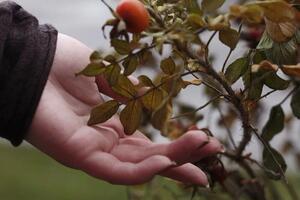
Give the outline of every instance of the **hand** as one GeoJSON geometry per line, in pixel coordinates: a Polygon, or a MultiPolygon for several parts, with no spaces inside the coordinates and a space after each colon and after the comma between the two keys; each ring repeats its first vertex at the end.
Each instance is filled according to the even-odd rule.
{"type": "MultiPolygon", "coordinates": [[[[39,149],[64,165],[77,169],[82,170],[91,175],[114,184],[137,184],[149,181],[154,175],[159,174],[184,182],[206,186],[208,183],[206,176],[199,168],[190,163],[221,151],[223,146],[215,139],[207,136],[200,131],[190,131],[180,138],[167,144],[154,144],[138,131],[131,136],[126,136],[123,131],[123,128],[117,116],[102,124],[95,126],[86,126],[90,112],[93,107],[103,102],[94,79],[81,76],[76,78],[74,74],[87,65],[91,50],[76,40],[64,35],[59,34],[56,53],[53,65],[38,107],[28,134],[26,140],[39,149]],[[210,141],[207,145],[203,146],[206,141],[210,141]]],[[[102,89],[104,93],[110,93],[108,88],[104,86],[102,89]]]]}

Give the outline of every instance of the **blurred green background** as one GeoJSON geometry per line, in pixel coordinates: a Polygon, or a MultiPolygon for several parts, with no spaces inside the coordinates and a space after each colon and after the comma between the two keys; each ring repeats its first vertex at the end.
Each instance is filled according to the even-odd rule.
{"type": "Polygon", "coordinates": [[[110,185],[109,183],[102,182],[87,175],[82,172],[64,167],[33,148],[25,147],[14,148],[10,146],[0,144],[0,156],[1,160],[0,165],[0,199],[3,200],[70,200],[102,200],[116,199],[120,200],[127,199],[126,187],[110,185]]]}

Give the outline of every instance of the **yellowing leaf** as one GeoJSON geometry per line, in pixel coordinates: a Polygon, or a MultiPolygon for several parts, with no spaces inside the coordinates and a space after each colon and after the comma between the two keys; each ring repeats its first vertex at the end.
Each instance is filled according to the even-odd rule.
{"type": "Polygon", "coordinates": [[[108,101],[92,109],[90,118],[88,122],[88,125],[93,125],[105,122],[106,121],[109,119],[117,112],[120,105],[116,100],[110,100],[112,101],[108,101]]]}
{"type": "Polygon", "coordinates": [[[202,0],[201,6],[202,10],[204,10],[206,12],[211,12],[216,10],[224,4],[225,0],[202,0]]]}
{"type": "Polygon", "coordinates": [[[129,57],[128,58],[124,60],[123,65],[125,69],[124,71],[124,75],[127,76],[131,75],[137,68],[139,64],[139,61],[138,56],[134,56],[136,55],[129,57]]]}
{"type": "Polygon", "coordinates": [[[101,63],[91,63],[85,68],[80,72],[79,72],[75,74],[76,76],[80,75],[91,76],[96,76],[104,72],[106,68],[105,67],[104,63],[100,62],[101,63]]]}
{"type": "Polygon", "coordinates": [[[142,75],[138,77],[139,83],[141,85],[145,87],[151,87],[155,86],[150,78],[144,75],[142,75]]]}
{"type": "Polygon", "coordinates": [[[228,19],[223,16],[225,15],[218,15],[217,17],[213,18],[209,18],[207,19],[208,23],[208,29],[211,30],[217,30],[215,31],[220,30],[227,29],[229,26],[230,25],[228,19]]]}
{"type": "Polygon", "coordinates": [[[122,55],[126,55],[130,53],[132,49],[129,43],[126,41],[118,39],[112,39],[111,42],[111,46],[114,47],[114,48],[118,53],[122,55]]]}
{"type": "Polygon", "coordinates": [[[124,128],[124,132],[128,135],[130,135],[134,133],[138,128],[140,124],[142,117],[142,105],[140,101],[138,100],[131,100],[121,112],[120,115],[120,120],[124,128]]]}
{"type": "Polygon", "coordinates": [[[240,35],[239,34],[236,30],[232,29],[224,29],[219,32],[219,37],[220,41],[231,49],[235,49],[236,46],[239,40],[240,35]]]}
{"type": "Polygon", "coordinates": [[[148,110],[152,111],[158,108],[163,101],[164,99],[167,95],[166,94],[163,90],[159,89],[149,89],[152,90],[142,97],[143,106],[144,105],[148,110]]]}
{"type": "Polygon", "coordinates": [[[264,13],[264,16],[268,19],[274,22],[278,23],[282,22],[293,21],[295,17],[295,11],[292,7],[291,5],[284,1],[276,0],[272,0],[268,1],[259,1],[252,3],[259,6],[263,9],[264,13]]]}
{"type": "Polygon", "coordinates": [[[195,79],[193,80],[185,80],[183,81],[184,87],[185,88],[190,85],[193,85],[198,86],[202,84],[204,82],[200,79],[195,79]]]}
{"type": "Polygon", "coordinates": [[[127,77],[123,75],[119,75],[118,81],[117,84],[113,85],[112,88],[115,92],[125,97],[129,98],[133,98],[137,93],[133,84],[127,77]]]}
{"type": "Polygon", "coordinates": [[[202,16],[194,13],[191,14],[187,16],[189,17],[187,19],[189,23],[193,26],[198,28],[202,28],[202,27],[206,26],[206,22],[204,20],[202,16]]]}
{"type": "Polygon", "coordinates": [[[300,77],[300,63],[296,64],[298,65],[284,65],[281,69],[284,73],[290,76],[295,77],[300,77]]]}
{"type": "Polygon", "coordinates": [[[104,74],[106,79],[109,83],[112,86],[116,84],[120,75],[121,71],[121,67],[117,64],[113,65],[110,65],[108,68],[107,66],[104,74]]]}
{"type": "Polygon", "coordinates": [[[176,65],[174,61],[170,56],[169,58],[167,58],[161,61],[161,65],[160,66],[162,70],[165,74],[171,75],[175,73],[176,71],[175,72],[176,68],[176,65]]]}
{"type": "Polygon", "coordinates": [[[262,8],[256,5],[251,4],[249,5],[244,5],[246,6],[240,5],[234,5],[230,6],[230,16],[236,18],[241,18],[245,20],[245,21],[249,23],[258,24],[262,22],[263,18],[263,12],[262,8]]]}
{"type": "Polygon", "coordinates": [[[151,123],[153,126],[155,128],[159,130],[164,134],[166,133],[167,129],[167,123],[171,117],[172,115],[172,108],[171,104],[167,103],[166,104],[154,112],[151,118],[151,123]]]}

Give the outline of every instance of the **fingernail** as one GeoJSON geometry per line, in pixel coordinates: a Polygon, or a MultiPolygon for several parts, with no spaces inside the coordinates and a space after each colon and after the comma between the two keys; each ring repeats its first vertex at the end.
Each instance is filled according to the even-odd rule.
{"type": "Polygon", "coordinates": [[[226,151],[225,147],[222,145],[221,144],[220,153],[225,153],[226,151]]]}
{"type": "Polygon", "coordinates": [[[175,161],[172,161],[171,164],[171,166],[177,166],[179,164],[175,161]]]}
{"type": "Polygon", "coordinates": [[[202,144],[197,147],[197,149],[200,149],[204,147],[208,144],[209,144],[209,140],[202,143],[202,144]]]}

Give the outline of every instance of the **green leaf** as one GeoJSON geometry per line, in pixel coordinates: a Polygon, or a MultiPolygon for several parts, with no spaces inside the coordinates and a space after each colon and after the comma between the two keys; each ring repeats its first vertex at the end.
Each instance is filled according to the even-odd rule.
{"type": "Polygon", "coordinates": [[[270,49],[272,48],[274,43],[272,39],[268,36],[267,32],[265,31],[263,34],[257,47],[257,49],[261,49],[263,50],[270,49]]]}
{"type": "Polygon", "coordinates": [[[102,123],[108,120],[117,112],[120,105],[116,100],[110,100],[112,101],[108,101],[92,109],[90,118],[88,122],[88,125],[93,125],[97,124],[102,123]]]}
{"type": "Polygon", "coordinates": [[[165,74],[171,75],[175,73],[176,71],[176,65],[174,61],[171,57],[168,58],[161,61],[161,65],[160,66],[162,70],[165,74]]]}
{"type": "Polygon", "coordinates": [[[271,178],[275,180],[279,180],[282,176],[281,171],[281,168],[284,173],[286,171],[287,167],[286,163],[284,159],[280,153],[271,147],[270,148],[271,151],[265,147],[263,151],[263,164],[266,169],[265,171],[269,178],[271,178]],[[274,159],[275,157],[276,161],[274,159]],[[278,164],[276,162],[277,160],[278,164]]]}
{"type": "Polygon", "coordinates": [[[108,81],[111,86],[113,86],[118,82],[118,78],[119,78],[121,71],[121,67],[117,64],[113,64],[115,65],[112,65],[106,68],[105,73],[106,80],[108,81]]]}
{"type": "Polygon", "coordinates": [[[265,51],[257,50],[256,50],[254,55],[253,58],[253,64],[258,64],[265,60],[267,60],[267,58],[264,52],[265,51]]]}
{"type": "Polygon", "coordinates": [[[131,75],[137,68],[139,64],[139,61],[138,56],[134,55],[135,56],[128,57],[128,58],[124,60],[123,65],[125,70],[124,71],[124,75],[127,76],[131,75]]]}
{"type": "Polygon", "coordinates": [[[245,74],[247,70],[249,65],[249,61],[247,57],[243,57],[236,60],[231,64],[227,67],[225,74],[225,77],[228,82],[232,84],[236,82],[239,78],[245,74]]]}
{"type": "Polygon", "coordinates": [[[226,29],[219,31],[219,39],[220,41],[231,49],[235,49],[240,37],[240,35],[236,30],[232,29],[226,29]]]}
{"type": "Polygon", "coordinates": [[[116,57],[112,55],[108,55],[104,57],[104,60],[110,63],[116,63],[116,57]]]}
{"type": "Polygon", "coordinates": [[[277,72],[274,72],[270,74],[265,77],[264,80],[265,86],[266,84],[269,88],[279,90],[284,90],[288,88],[290,82],[279,77],[276,73],[277,72]]]}
{"type": "Polygon", "coordinates": [[[126,41],[118,39],[112,39],[111,42],[111,46],[114,47],[115,50],[121,55],[126,55],[130,54],[130,53],[132,49],[130,44],[126,41]]]}
{"type": "Polygon", "coordinates": [[[272,107],[269,117],[269,118],[267,122],[262,131],[262,137],[265,141],[269,142],[272,138],[283,130],[284,126],[284,120],[285,118],[283,110],[281,106],[279,105],[272,107]]]}
{"type": "Polygon", "coordinates": [[[198,2],[197,0],[185,0],[185,6],[187,9],[189,13],[194,13],[202,15],[202,11],[199,7],[198,2]]]}
{"type": "Polygon", "coordinates": [[[249,89],[248,93],[247,98],[251,100],[255,100],[260,98],[263,90],[263,85],[264,85],[262,81],[256,81],[252,83],[249,89]]]}
{"type": "Polygon", "coordinates": [[[96,76],[102,73],[106,70],[105,65],[105,64],[101,62],[102,63],[92,63],[88,64],[88,66],[80,72],[79,72],[74,75],[78,76],[80,75],[91,76],[96,76]]]}
{"type": "Polygon", "coordinates": [[[100,52],[96,51],[94,51],[90,56],[90,61],[93,62],[97,62],[102,61],[102,58],[100,52]]]}
{"type": "Polygon", "coordinates": [[[119,75],[118,81],[117,84],[113,85],[112,87],[113,91],[114,91],[122,96],[126,97],[131,99],[131,98],[135,97],[137,93],[135,89],[135,87],[131,81],[127,77],[123,75],[119,75]]]}
{"type": "Polygon", "coordinates": [[[299,120],[300,118],[300,89],[298,89],[293,95],[291,101],[291,105],[292,111],[295,117],[296,116],[299,120]]]}
{"type": "Polygon", "coordinates": [[[120,115],[120,120],[124,128],[124,132],[128,135],[130,135],[134,133],[138,128],[140,124],[142,117],[142,105],[140,101],[138,100],[131,100],[121,112],[120,115]]]}
{"type": "Polygon", "coordinates": [[[163,90],[159,89],[149,89],[152,90],[142,97],[142,99],[143,105],[150,111],[152,111],[158,108],[163,101],[166,96],[167,96],[165,92],[163,90]]]}
{"type": "Polygon", "coordinates": [[[224,4],[225,0],[202,0],[201,6],[204,11],[207,12],[211,12],[216,10],[222,6],[224,4]]]}

